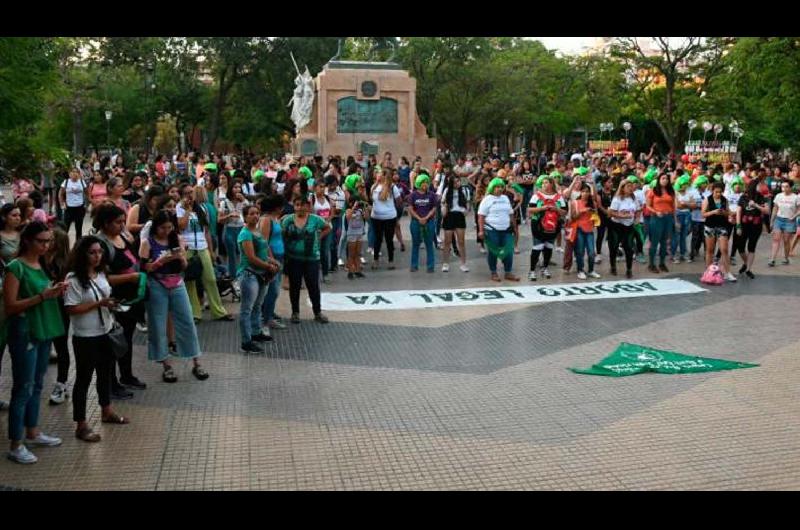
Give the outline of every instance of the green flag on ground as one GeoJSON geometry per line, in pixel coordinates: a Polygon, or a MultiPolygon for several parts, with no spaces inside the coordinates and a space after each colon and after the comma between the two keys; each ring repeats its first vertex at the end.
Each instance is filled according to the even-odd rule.
{"type": "Polygon", "coordinates": [[[588,369],[570,368],[574,372],[580,374],[619,377],[648,372],[671,374],[693,373],[755,367],[760,365],[686,355],[622,342],[613,353],[588,369]]]}

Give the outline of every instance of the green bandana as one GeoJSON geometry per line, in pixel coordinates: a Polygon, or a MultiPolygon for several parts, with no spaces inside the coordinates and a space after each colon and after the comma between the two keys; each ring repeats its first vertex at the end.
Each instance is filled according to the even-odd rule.
{"type": "Polygon", "coordinates": [[[697,177],[692,185],[696,188],[702,185],[707,185],[709,181],[708,182],[708,178],[704,175],[700,175],[702,176],[697,177]]]}
{"type": "Polygon", "coordinates": [[[255,183],[259,183],[261,179],[265,176],[265,172],[261,170],[257,170],[253,175],[253,179],[255,183]]]}
{"type": "Polygon", "coordinates": [[[582,176],[587,174],[589,172],[588,168],[581,166],[581,167],[577,169],[575,173],[578,175],[582,176]]]}
{"type": "Polygon", "coordinates": [[[304,166],[299,169],[299,174],[304,176],[308,179],[309,179],[313,177],[313,173],[312,172],[307,166],[304,166]]]}
{"type": "Polygon", "coordinates": [[[417,176],[414,184],[417,189],[421,188],[421,185],[426,182],[430,185],[430,178],[426,173],[425,175],[424,173],[417,176]]]}
{"type": "Polygon", "coordinates": [[[732,190],[737,184],[740,185],[743,189],[745,186],[743,179],[739,176],[738,176],[732,180],[730,185],[732,190]]]}
{"type": "Polygon", "coordinates": [[[356,187],[357,183],[361,180],[361,176],[357,174],[350,174],[345,179],[345,187],[352,193],[356,193],[356,187]]]}
{"type": "Polygon", "coordinates": [[[218,170],[218,166],[214,163],[208,163],[204,165],[204,171],[215,172],[219,171],[218,170]]]}
{"type": "Polygon", "coordinates": [[[691,178],[687,175],[683,175],[676,180],[673,187],[675,191],[679,191],[684,188],[688,187],[691,182],[691,178]]]}
{"type": "Polygon", "coordinates": [[[499,186],[505,186],[505,183],[506,184],[504,180],[500,178],[495,178],[491,180],[487,189],[487,193],[491,195],[496,187],[499,186]]]}

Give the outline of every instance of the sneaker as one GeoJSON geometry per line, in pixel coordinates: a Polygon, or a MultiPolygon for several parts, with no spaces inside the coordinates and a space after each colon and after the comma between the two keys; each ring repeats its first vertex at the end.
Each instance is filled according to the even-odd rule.
{"type": "Polygon", "coordinates": [[[554,250],[558,253],[564,253],[564,248],[562,247],[558,247],[554,250]]]}
{"type": "Polygon", "coordinates": [[[775,260],[772,260],[768,261],[768,266],[771,267],[775,267],[775,260]]]}
{"type": "Polygon", "coordinates": [[[519,247],[515,247],[514,253],[516,254],[520,254],[520,252],[519,247]]]}
{"type": "Polygon", "coordinates": [[[360,261],[362,265],[365,264],[366,264],[366,259],[364,257],[360,257],[360,261]]]}
{"type": "Polygon", "coordinates": [[[671,261],[674,264],[678,264],[680,263],[680,259],[677,257],[673,257],[671,261]]]}
{"type": "Polygon", "coordinates": [[[737,280],[737,278],[730,272],[725,275],[725,279],[730,282],[736,282],[737,280]]]}
{"type": "Polygon", "coordinates": [[[730,260],[730,264],[732,265],[736,265],[736,259],[735,257],[731,257],[730,260]]]}
{"type": "Polygon", "coordinates": [[[337,266],[341,268],[342,267],[344,267],[344,263],[343,259],[339,258],[337,262],[337,266]]]}
{"type": "Polygon", "coordinates": [[[543,270],[542,268],[542,274],[544,278],[549,279],[552,277],[552,276],[548,268],[544,268],[543,270]]]}
{"type": "Polygon", "coordinates": [[[143,333],[147,333],[148,329],[146,325],[141,323],[137,323],[136,325],[136,329],[140,332],[143,333]]]}
{"type": "Polygon", "coordinates": [[[588,276],[594,279],[598,279],[602,276],[598,273],[594,271],[588,273],[588,276]]]}
{"type": "Polygon", "coordinates": [[[694,262],[694,258],[690,257],[686,260],[688,264],[689,263],[693,263],[694,262]]]}
{"type": "Polygon", "coordinates": [[[470,269],[469,268],[466,264],[463,264],[459,266],[459,268],[460,270],[465,273],[469,272],[470,269]]]}
{"type": "Polygon", "coordinates": [[[594,263],[597,264],[603,263],[602,262],[602,256],[598,255],[597,254],[594,260],[594,263]]]}
{"type": "Polygon", "coordinates": [[[742,266],[739,270],[739,275],[744,274],[747,269],[747,265],[746,263],[742,265],[742,266]]]}
{"type": "Polygon", "coordinates": [[[484,246],[480,246],[479,249],[481,254],[486,254],[486,250],[484,246]]]}
{"type": "Polygon", "coordinates": [[[251,338],[251,342],[268,342],[273,341],[273,336],[272,338],[270,334],[264,334],[262,329],[262,332],[256,335],[252,335],[251,338]]]}
{"type": "Polygon", "coordinates": [[[328,323],[329,321],[328,317],[326,316],[322,313],[319,313],[315,315],[314,320],[319,323],[324,324],[328,323]]]}
{"type": "Polygon", "coordinates": [[[322,278],[322,282],[325,284],[329,284],[330,282],[329,276],[325,275],[322,278]]]}
{"type": "Polygon", "coordinates": [[[747,270],[745,273],[748,278],[750,279],[754,279],[755,277],[751,270],[747,270]]]}
{"type": "Polygon", "coordinates": [[[58,382],[57,381],[50,395],[49,401],[51,405],[56,405],[61,404],[65,401],[68,396],[68,392],[66,384],[58,382]]]}
{"type": "Polygon", "coordinates": [[[245,343],[241,344],[240,351],[243,353],[264,353],[264,349],[252,342],[249,343],[245,343]]]}
{"type": "Polygon", "coordinates": [[[299,324],[300,322],[300,320],[299,313],[292,313],[291,317],[290,322],[294,324],[299,324]]]}
{"type": "Polygon", "coordinates": [[[644,255],[640,255],[635,259],[641,264],[642,264],[646,263],[646,259],[644,255]]]}
{"type": "Polygon", "coordinates": [[[790,265],[790,260],[787,258],[782,261],[783,266],[784,265],[790,265]]]}
{"type": "Polygon", "coordinates": [[[587,278],[586,272],[580,271],[577,274],[577,279],[582,280],[586,280],[587,278]]]}
{"type": "Polygon", "coordinates": [[[442,272],[449,272],[449,264],[446,264],[446,263],[442,265],[442,272]]]}
{"type": "Polygon", "coordinates": [[[30,438],[26,439],[26,443],[37,446],[46,447],[56,447],[62,445],[62,441],[59,437],[49,436],[41,432],[35,438],[31,439],[30,438]]]}
{"type": "Polygon", "coordinates": [[[536,281],[537,279],[536,272],[535,270],[531,270],[528,274],[528,280],[531,281],[536,281]]]}
{"type": "Polygon", "coordinates": [[[7,452],[7,458],[12,461],[22,464],[33,464],[37,462],[38,458],[34,455],[26,448],[24,444],[21,444],[17,449],[7,452]]]}
{"type": "Polygon", "coordinates": [[[272,329],[283,330],[287,329],[287,326],[281,322],[276,320],[271,320],[268,325],[269,329],[272,329]]]}

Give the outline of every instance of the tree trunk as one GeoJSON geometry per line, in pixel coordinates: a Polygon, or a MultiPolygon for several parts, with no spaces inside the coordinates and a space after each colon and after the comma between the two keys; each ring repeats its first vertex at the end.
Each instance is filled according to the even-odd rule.
{"type": "Polygon", "coordinates": [[[82,110],[78,107],[73,107],[73,151],[75,155],[82,154],[83,148],[83,137],[82,110]]]}
{"type": "Polygon", "coordinates": [[[656,122],[661,130],[668,145],[671,150],[674,150],[676,141],[673,135],[675,129],[674,124],[674,100],[675,78],[672,74],[665,76],[665,123],[661,123],[658,119],[656,122]]]}
{"type": "Polygon", "coordinates": [[[213,147],[218,137],[222,121],[222,113],[225,107],[228,92],[232,84],[226,79],[228,72],[228,68],[226,68],[220,73],[219,89],[212,113],[211,123],[209,129],[206,141],[201,148],[205,154],[213,147]]]}

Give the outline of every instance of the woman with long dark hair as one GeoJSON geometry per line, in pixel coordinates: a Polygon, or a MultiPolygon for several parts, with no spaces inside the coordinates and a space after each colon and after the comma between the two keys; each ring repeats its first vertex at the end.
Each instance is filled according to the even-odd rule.
{"type": "MultiPolygon", "coordinates": [[[[112,296],[118,300],[133,300],[137,298],[139,278],[139,262],[134,240],[125,230],[125,211],[112,203],[104,203],[96,210],[93,225],[97,232],[97,237],[102,240],[108,253],[108,280],[112,288],[112,296]]],[[[115,369],[112,364],[112,377],[111,394],[114,399],[129,399],[134,396],[127,388],[145,389],[147,385],[134,376],[132,369],[132,339],[137,323],[142,321],[143,303],[139,302],[132,305],[130,310],[118,314],[118,320],[123,329],[128,346],[126,354],[121,358],[112,360],[119,368],[120,375],[118,381],[115,369]]]]}
{"type": "Polygon", "coordinates": [[[596,199],[594,195],[593,188],[584,182],[580,188],[580,197],[572,202],[571,213],[573,220],[576,224],[575,258],[577,265],[577,279],[582,280],[587,279],[587,274],[584,268],[584,253],[586,256],[588,271],[588,276],[594,279],[600,278],[599,274],[594,271],[595,260],[594,235],[594,227],[593,214],[597,213],[596,199]]]}
{"type": "Polygon", "coordinates": [[[18,463],[31,464],[39,460],[23,445],[23,434],[30,445],[57,446],[62,443],[61,439],[45,435],[38,427],[40,400],[52,339],[65,333],[56,298],[63,295],[66,289],[66,283],[53,283],[48,274],[44,258],[53,239],[52,233],[45,223],[32,222],[21,233],[18,257],[7,264],[3,288],[9,349],[12,358],[13,380],[12,395],[9,413],[9,438],[11,442],[8,458],[18,463]]]}
{"type": "Polygon", "coordinates": [[[649,271],[654,273],[669,272],[666,266],[667,246],[675,227],[678,222],[675,205],[675,193],[668,174],[662,173],[659,177],[653,189],[648,192],[646,198],[647,206],[650,212],[649,229],[650,246],[649,251],[649,271]],[[659,267],[655,265],[656,250],[659,250],[659,267]]]}
{"type": "Polygon", "coordinates": [[[711,266],[718,241],[721,254],[721,268],[726,280],[733,282],[737,279],[730,271],[729,243],[731,227],[727,219],[730,213],[727,199],[724,196],[724,183],[715,181],[712,186],[711,195],[704,199],[702,209],[705,222],[704,230],[705,238],[706,258],[705,263],[706,267],[711,266]]]}
{"type": "Polygon", "coordinates": [[[165,382],[172,383],[177,381],[177,377],[168,358],[169,354],[169,347],[167,339],[167,318],[170,314],[176,333],[176,356],[193,359],[193,375],[199,380],[205,380],[210,376],[199,363],[200,349],[195,325],[192,320],[192,310],[189,297],[181,273],[187,266],[187,257],[177,231],[178,222],[175,216],[166,210],[160,210],[153,218],[148,238],[142,241],[140,256],[148,273],[148,285],[149,295],[146,305],[148,320],[148,359],[162,364],[163,368],[162,378],[165,382]]]}
{"type": "Polygon", "coordinates": [[[128,424],[129,419],[115,413],[111,406],[110,388],[113,352],[109,334],[114,324],[114,317],[110,310],[116,306],[116,302],[111,296],[111,287],[105,274],[107,257],[101,240],[93,236],[86,236],[78,242],[69,257],[69,273],[66,278],[68,286],[63,300],[73,329],[73,346],[76,368],[76,377],[73,392],[73,419],[77,424],[75,438],[88,442],[99,442],[102,438],[90,428],[86,420],[86,406],[87,396],[93,373],[97,373],[96,382],[97,393],[103,423],[128,424]]]}
{"type": "MultiPolygon", "coordinates": [[[[55,357],[51,356],[50,360],[57,362],[57,379],[49,400],[51,405],[56,405],[62,403],[68,395],[67,382],[70,365],[70,356],[68,346],[68,333],[70,320],[62,298],[57,298],[58,303],[65,331],[63,335],[53,338],[53,345],[56,353],[55,357]]],[[[65,281],[69,268],[70,243],[68,234],[59,228],[52,229],[53,237],[53,242],[50,246],[45,257],[45,262],[50,276],[56,282],[65,281]]]]}
{"type": "Polygon", "coordinates": [[[381,247],[385,239],[388,255],[388,266],[390,270],[395,268],[394,261],[394,239],[395,225],[398,220],[396,202],[401,196],[399,188],[393,184],[391,168],[381,171],[380,177],[372,188],[371,193],[373,204],[371,215],[372,224],[375,234],[375,243],[373,249],[373,259],[372,270],[377,269],[381,247]]]}
{"type": "Polygon", "coordinates": [[[634,228],[637,218],[641,216],[641,208],[634,194],[637,177],[631,176],[621,182],[613,199],[608,209],[608,213],[610,221],[608,226],[610,271],[611,275],[616,276],[617,272],[616,264],[619,246],[622,245],[625,257],[626,269],[626,278],[632,278],[632,266],[635,247],[634,236],[634,228]]]}
{"type": "Polygon", "coordinates": [[[739,208],[736,215],[736,231],[737,235],[736,248],[743,260],[742,266],[738,274],[744,274],[751,279],[756,278],[751,270],[755,257],[756,246],[763,230],[762,215],[769,213],[769,208],[764,198],[757,190],[759,183],[756,179],[752,179],[746,190],[739,198],[739,208]]]}
{"type": "Polygon", "coordinates": [[[469,271],[466,261],[465,235],[466,223],[465,217],[468,205],[467,198],[461,177],[452,173],[448,176],[442,196],[443,228],[445,232],[442,253],[442,272],[448,272],[451,247],[457,243],[458,252],[461,264],[459,269],[463,272],[469,271]]]}

